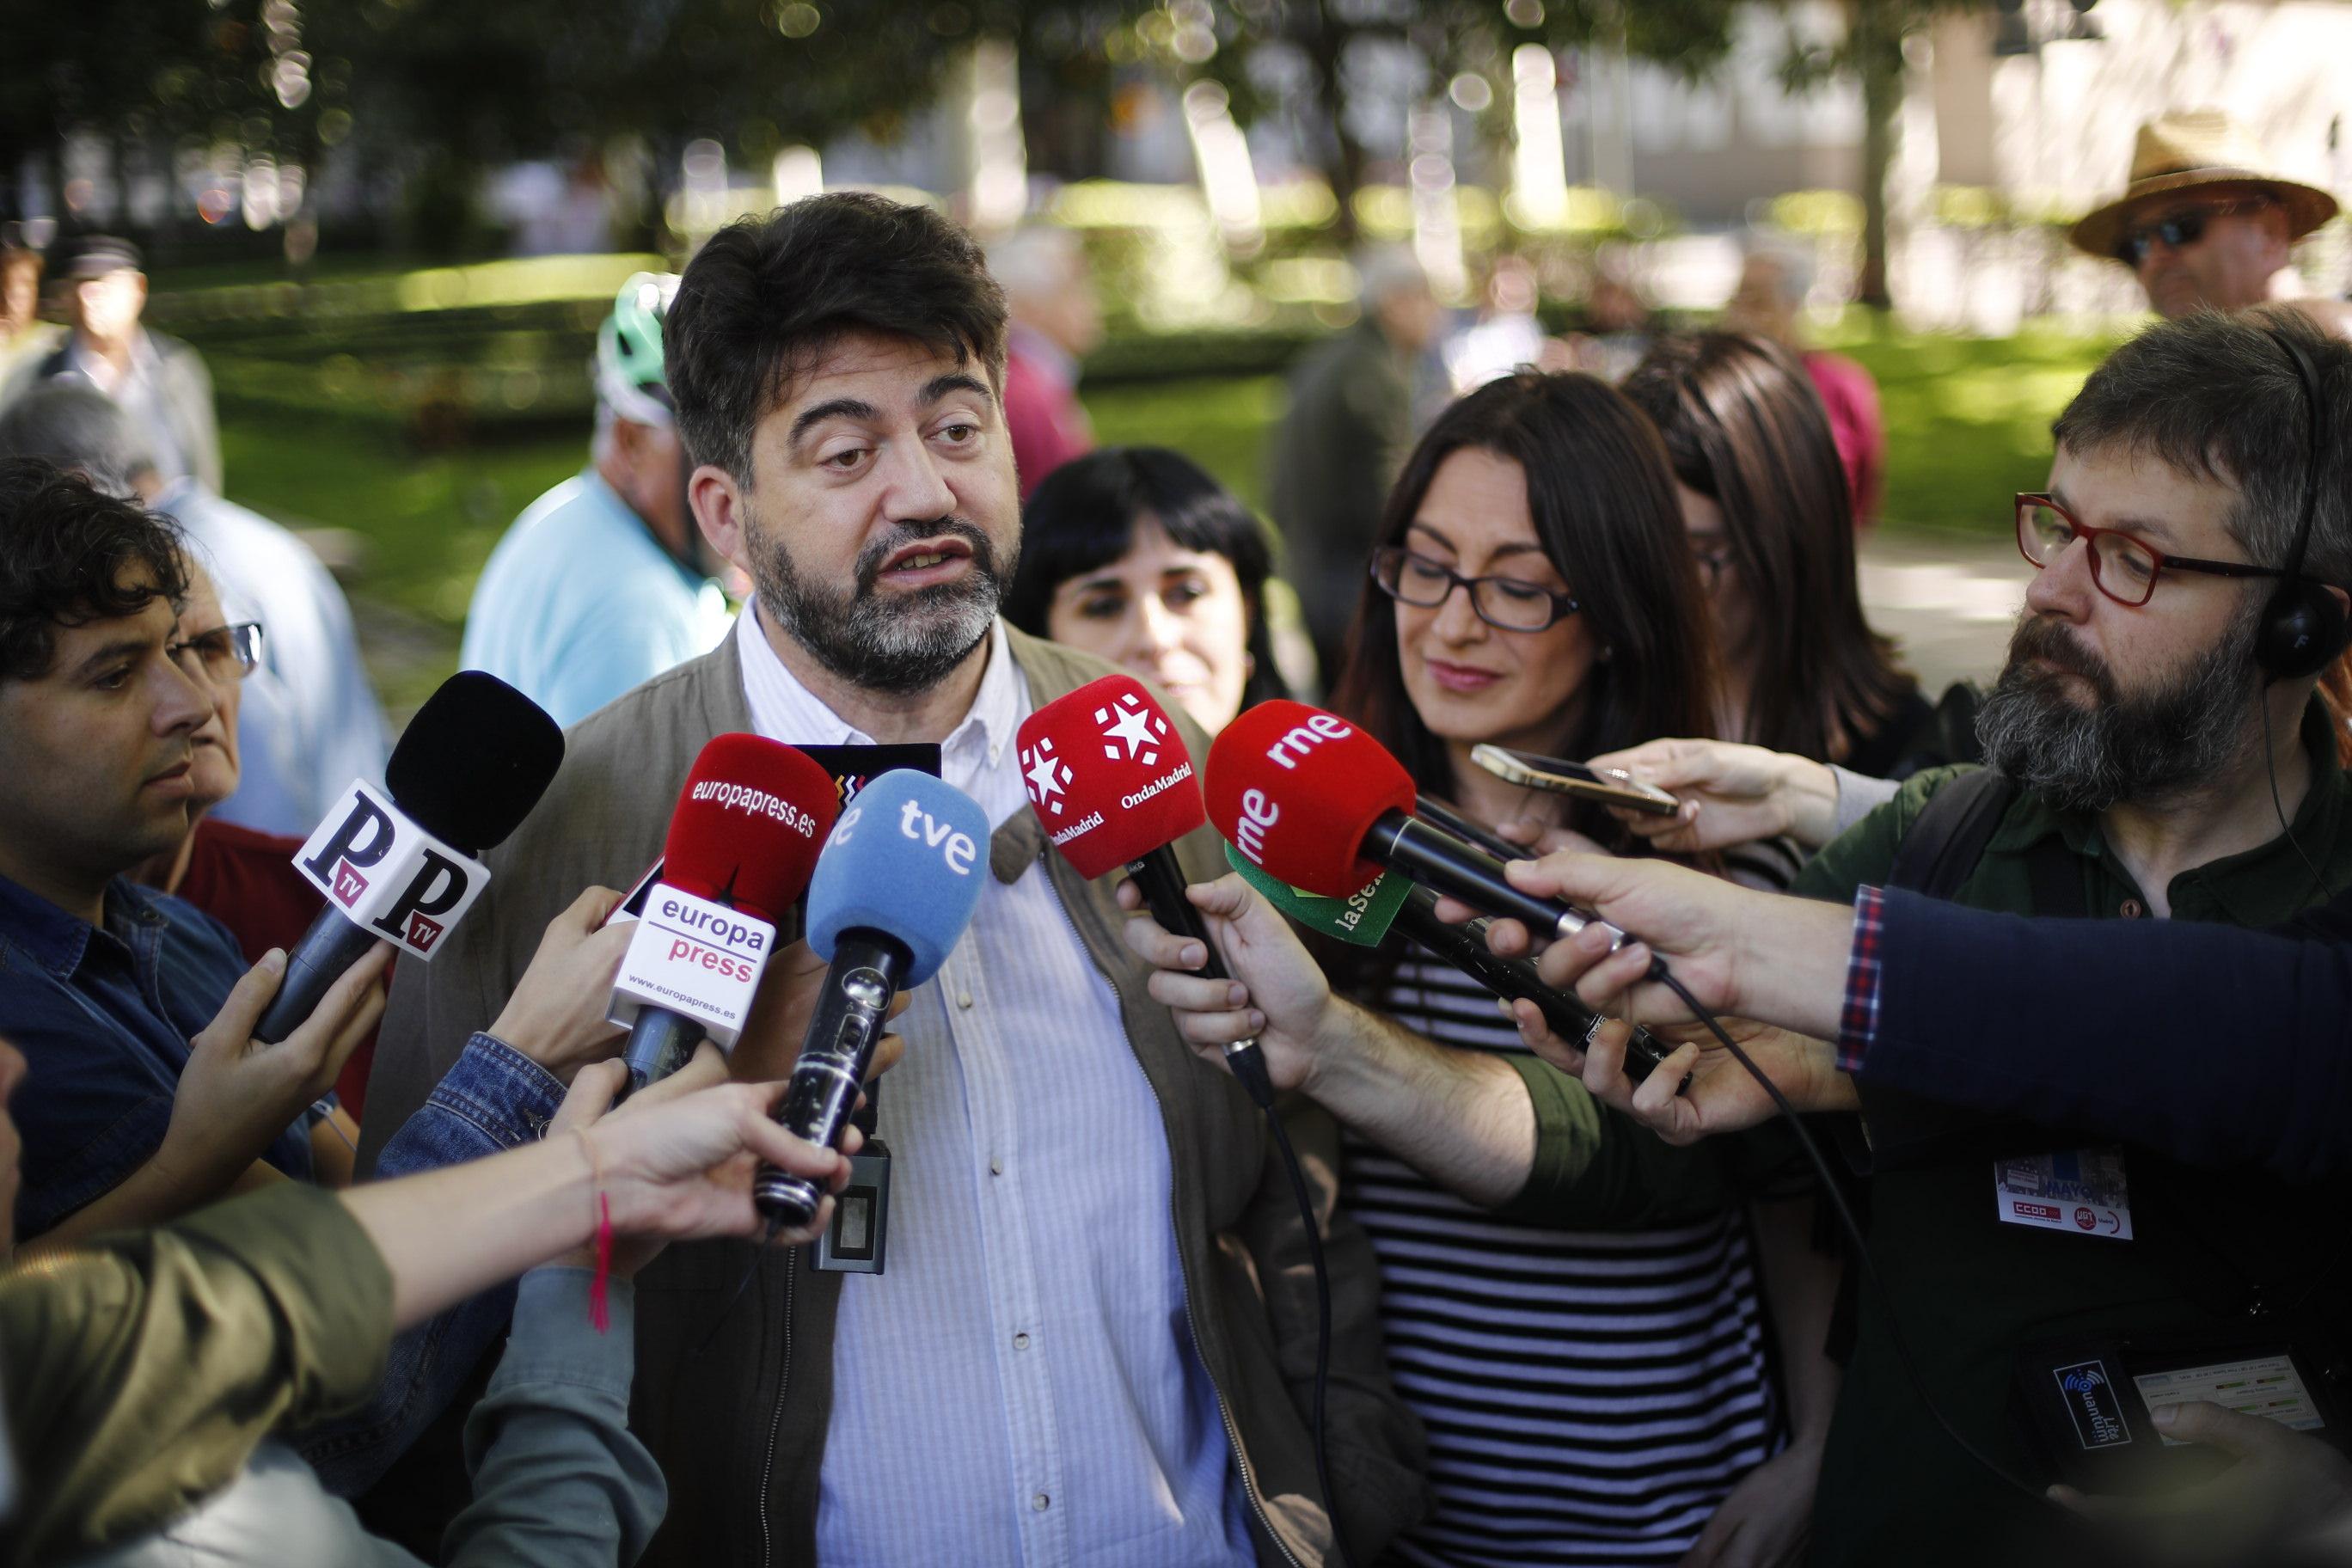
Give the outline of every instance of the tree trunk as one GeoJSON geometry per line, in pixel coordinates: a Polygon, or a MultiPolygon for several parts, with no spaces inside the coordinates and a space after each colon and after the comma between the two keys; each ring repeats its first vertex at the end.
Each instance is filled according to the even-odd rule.
{"type": "Polygon", "coordinates": [[[1315,72],[1318,97],[1333,137],[1333,155],[1324,169],[1337,203],[1337,237],[1344,247],[1352,248],[1360,237],[1352,200],[1363,183],[1367,154],[1347,124],[1347,91],[1342,66],[1350,28],[1338,14],[1336,0],[1315,0],[1313,31],[1305,43],[1315,72]]]}
{"type": "Polygon", "coordinates": [[[1864,253],[1856,289],[1860,303],[1881,310],[1892,305],[1887,279],[1888,247],[1886,183],[1895,157],[1905,85],[1901,0],[1855,0],[1850,14],[1851,41],[1862,89],[1864,114],[1861,181],[1864,253]]]}

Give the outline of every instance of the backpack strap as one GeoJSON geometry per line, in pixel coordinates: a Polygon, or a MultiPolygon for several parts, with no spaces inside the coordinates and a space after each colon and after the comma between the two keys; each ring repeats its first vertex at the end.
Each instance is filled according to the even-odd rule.
{"type": "Polygon", "coordinates": [[[1952,899],[1975,868],[2016,794],[2015,783],[2000,773],[1982,768],[1955,777],[1930,798],[1897,848],[1886,884],[1944,900],[1952,899]]]}

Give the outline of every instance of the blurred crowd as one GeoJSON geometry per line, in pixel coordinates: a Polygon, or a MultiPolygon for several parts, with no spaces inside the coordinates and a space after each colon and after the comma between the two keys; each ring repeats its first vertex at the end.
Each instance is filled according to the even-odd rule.
{"type": "Polygon", "coordinates": [[[2352,998],[2352,307],[2291,295],[2291,248],[2337,212],[2220,114],[2189,110],[2145,126],[2122,187],[2071,238],[2137,276],[2156,320],[2107,356],[2055,424],[2043,489],[1981,497],[2034,572],[2002,667],[1925,690],[1863,605],[1855,553],[1885,500],[1888,437],[1868,372],[1806,342],[1809,256],[1759,239],[1717,322],[1669,328],[1605,267],[1573,331],[1546,327],[1531,264],[1506,254],[1456,313],[1404,251],[1361,256],[1355,321],[1300,359],[1265,455],[1266,519],[1178,448],[1097,445],[1080,395],[1104,317],[1076,237],[1037,226],[982,245],[929,209],[835,193],[728,226],[674,274],[632,276],[598,327],[584,463],[513,520],[475,585],[460,655],[565,729],[563,765],[470,912],[427,953],[370,949],[280,1041],[257,1032],[329,898],[295,863],[355,781],[383,791],[394,744],[341,587],[293,532],[224,498],[221,438],[201,357],[146,325],[139,249],[103,234],[0,251],[0,1549],[27,1563],[1943,1564],[2331,1563],[2352,1555],[2352,1289],[2340,1234],[2352,998]],[[608,1008],[627,937],[611,911],[649,865],[698,748],[734,731],[802,746],[924,746],[989,820],[979,912],[958,953],[905,1005],[864,1130],[821,1148],[774,1120],[826,970],[801,941],[771,963],[741,1038],[633,1093],[608,1008]],[[1423,806],[1495,855],[1519,892],[1599,911],[1579,935],[1427,898],[1428,929],[1471,921],[1472,948],[1305,931],[1205,827],[1176,847],[1201,928],[1075,871],[1039,826],[1024,720],[1114,669],[1140,678],[1198,760],[1268,702],[1312,700],[1395,757],[1423,806]],[[833,1213],[778,1234],[751,1203],[761,1162],[839,1191],[869,1138],[899,1161],[888,1272],[850,1279],[812,1259],[833,1213]],[[1223,1053],[1263,1051],[1305,1204],[1223,1053]]]}

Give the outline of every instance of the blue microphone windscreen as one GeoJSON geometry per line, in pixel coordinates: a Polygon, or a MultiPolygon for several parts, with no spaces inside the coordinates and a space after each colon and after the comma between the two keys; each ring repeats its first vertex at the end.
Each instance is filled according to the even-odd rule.
{"type": "Polygon", "coordinates": [[[900,768],[873,778],[843,811],[818,860],[807,894],[807,940],[817,955],[830,961],[841,933],[861,928],[878,931],[906,944],[913,963],[902,984],[908,989],[928,980],[941,965],[971,920],[990,864],[990,833],[984,812],[971,798],[936,777],[900,768]]]}

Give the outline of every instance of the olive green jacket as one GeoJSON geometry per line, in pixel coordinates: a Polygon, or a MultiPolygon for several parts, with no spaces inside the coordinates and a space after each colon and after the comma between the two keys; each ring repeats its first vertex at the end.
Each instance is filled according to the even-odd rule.
{"type": "MultiPolygon", "coordinates": [[[[1354,1561],[1369,1563],[1423,1508],[1422,1436],[1385,1371],[1374,1260],[1363,1233],[1337,1213],[1338,1131],[1327,1113],[1300,1102],[1285,1116],[1315,1193],[1332,1281],[1334,1319],[1327,1421],[1335,1510],[1321,1500],[1308,1422],[1318,1322],[1305,1228],[1262,1115],[1228,1075],[1197,1058],[1145,989],[1148,969],[1126,947],[1109,879],[1090,884],[1047,846],[1033,814],[1019,812],[993,835],[991,866],[1001,880],[1047,875],[1086,949],[1114,991],[1127,1039],[1160,1106],[1172,1166],[1172,1210],[1192,1332],[1218,1395],[1263,1563],[1334,1563],[1329,1518],[1336,1511],[1354,1561]]],[[[755,1256],[742,1242],[673,1246],[637,1279],[638,1367],[632,1426],[660,1461],[673,1492],[669,1518],[645,1559],[646,1564],[814,1564],[820,1473],[835,1372],[832,1342],[842,1276],[811,1269],[803,1252],[769,1254],[741,1302],[728,1306],[755,1256]]],[[[378,1041],[360,1158],[366,1170],[384,1135],[421,1104],[472,1031],[488,1026],[522,973],[548,921],[590,884],[626,888],[658,857],[677,795],[700,748],[717,734],[752,729],[734,636],[709,655],[641,685],[572,729],[562,770],[522,830],[490,858],[494,879],[430,964],[402,964],[378,1041]]],[[[1038,707],[1110,670],[1102,662],[1008,629],[1011,649],[1038,707]]],[[[1203,881],[1225,870],[1214,833],[1202,827],[1176,847],[1186,875],[1203,881]]],[[[1170,704],[1197,758],[1206,738],[1170,704]]],[[[908,1443],[940,1439],[912,1423],[908,1443]]]]}

